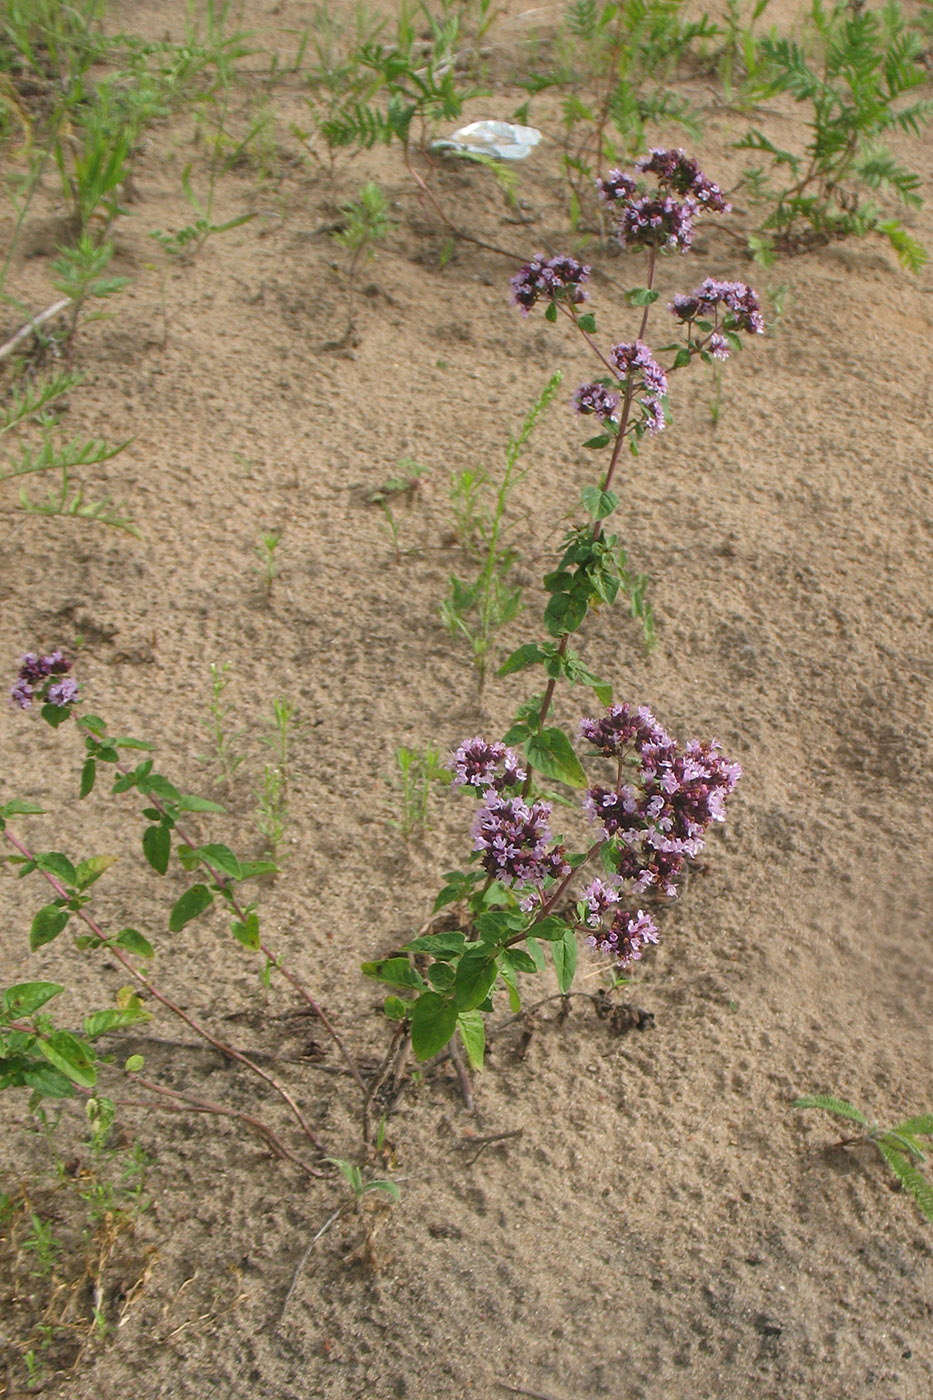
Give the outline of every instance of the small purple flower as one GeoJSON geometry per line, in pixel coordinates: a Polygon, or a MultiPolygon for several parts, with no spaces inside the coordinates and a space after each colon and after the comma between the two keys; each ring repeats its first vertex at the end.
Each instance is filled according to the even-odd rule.
{"type": "Polygon", "coordinates": [[[591,269],[570,256],[560,255],[545,260],[544,254],[537,254],[510,279],[513,302],[526,316],[542,295],[552,301],[562,298],[572,304],[578,304],[584,301],[587,295],[581,284],[588,279],[591,269]]]}
{"type": "Polygon", "coordinates": [[[758,296],[753,289],[740,282],[729,282],[708,278],[691,294],[676,294],[668,308],[682,323],[691,322],[699,317],[714,317],[718,320],[718,310],[719,306],[725,307],[727,328],[757,334],[764,333],[764,321],[758,296]]]}
{"type": "Polygon", "coordinates": [[[659,184],[672,190],[682,197],[689,196],[705,209],[715,212],[728,212],[732,207],[725,199],[720,188],[703,174],[696,160],[689,156],[681,149],[670,149],[654,148],[646,155],[635,161],[635,168],[641,172],[656,174],[659,184]]]}
{"type": "Polygon", "coordinates": [[[27,709],[31,707],[33,698],[33,690],[29,683],[20,677],[11,689],[10,694],[11,702],[23,709],[27,709]]]}
{"type": "Polygon", "coordinates": [[[620,896],[616,886],[597,877],[591,883],[582,893],[580,900],[580,911],[583,922],[592,928],[600,927],[602,915],[611,907],[618,904],[620,896]]]}
{"type": "Polygon", "coordinates": [[[78,697],[78,687],[73,678],[68,677],[61,681],[50,685],[44,697],[47,703],[63,708],[75,702],[78,697]]]}
{"type": "Polygon", "coordinates": [[[639,375],[649,394],[660,396],[668,392],[668,382],[666,373],[654,359],[648,346],[640,340],[633,343],[622,343],[612,347],[609,355],[622,380],[639,375]]]}
{"type": "Polygon", "coordinates": [[[729,344],[725,337],[720,332],[714,332],[710,335],[707,347],[711,354],[716,358],[723,361],[727,360],[729,356],[729,344]]]}
{"type": "Polygon", "coordinates": [[[643,195],[620,208],[617,235],[620,245],[625,248],[664,248],[686,252],[693,242],[693,216],[697,206],[689,196],[682,202],[674,201],[669,195],[643,195]]]}
{"type": "Polygon", "coordinates": [[[636,183],[634,179],[620,169],[616,168],[610,171],[606,178],[596,177],[595,184],[598,197],[601,203],[610,207],[620,202],[631,200],[636,192],[636,183]]]}
{"type": "Polygon", "coordinates": [[[574,393],[572,402],[577,412],[583,415],[593,414],[602,420],[617,421],[617,417],[620,399],[618,395],[612,392],[599,382],[592,382],[581,386],[574,393]]]}
{"type": "Polygon", "coordinates": [[[654,436],[666,427],[666,419],[662,400],[658,397],[649,395],[639,401],[644,414],[642,425],[649,436],[654,436]]]}
{"type": "Polygon", "coordinates": [[[78,686],[70,679],[56,683],[49,683],[49,677],[63,675],[71,670],[72,664],[59,649],[43,657],[31,652],[22,657],[17,680],[10,692],[11,702],[24,709],[31,707],[33,700],[37,698],[62,707],[69,705],[78,698],[78,686]]]}
{"type": "Polygon", "coordinates": [[[488,791],[472,827],[474,840],[473,849],[482,853],[482,864],[487,873],[506,885],[529,884],[540,886],[549,878],[558,878],[570,872],[562,845],[550,846],[551,833],[548,821],[551,809],[548,803],[536,802],[529,807],[520,797],[503,797],[494,791],[488,791]]]}
{"type": "Polygon", "coordinates": [[[490,788],[496,791],[524,782],[527,773],[520,765],[515,752],[500,742],[487,743],[482,737],[478,736],[460,745],[447,764],[454,770],[453,785],[458,786],[468,786],[484,792],[490,788]]]}

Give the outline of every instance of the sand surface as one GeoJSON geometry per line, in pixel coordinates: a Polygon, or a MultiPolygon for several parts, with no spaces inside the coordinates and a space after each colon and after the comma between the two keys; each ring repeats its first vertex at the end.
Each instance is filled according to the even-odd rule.
{"type": "MultiPolygon", "coordinates": [[[[358,1094],[330,1040],[276,977],[268,991],[217,913],[169,936],[166,914],[188,878],[176,866],[161,883],[142,866],[134,798],[76,800],[80,738],[0,707],[0,802],[24,797],[49,809],[17,828],[39,848],[122,857],[94,889],[100,918],[153,939],[158,983],[227,1041],[266,1052],[332,1152],[400,1183],[398,1204],[367,1198],[372,1242],[352,1215],[309,1244],[346,1197],[337,1178],[311,1182],[226,1122],[121,1107],[117,1143],[150,1153],[149,1209],[104,1276],[109,1336],[76,1350],[56,1341],[37,1386],[62,1400],[236,1397],[272,1400],[533,1395],[548,1399],[925,1400],[933,1393],[933,1233],[871,1147],[839,1148],[836,1124],[791,1108],[798,1094],[837,1093],[885,1124],[932,1107],[930,618],[933,272],[910,276],[876,240],[820,247],[762,272],[710,221],[689,258],[663,261],[662,296],[717,275],[785,291],[783,316],[725,367],[718,424],[700,368],[673,385],[673,424],[624,468],[618,524],[634,567],[649,574],[659,645],[649,656],[624,608],[588,617],[580,646],[589,666],[684,737],[716,735],[745,771],[726,825],[619,1002],[649,1014],[600,1021],[584,999],[562,1020],[556,1001],[494,1034],[469,1114],[450,1062],[408,1081],[377,1157],[361,1156],[358,1094]]],[[[271,88],[275,151],[223,174],[215,216],[257,215],[168,268],[148,232],[188,222],[181,172],[205,178],[190,113],[150,131],[116,235],[115,267],[132,285],[73,346],[87,381],[71,395],[67,432],[132,442],[117,459],[83,475],[88,491],[124,500],[144,539],[77,522],[3,517],[0,658],[10,684],[23,651],[82,642],[76,670],[87,705],[121,732],[157,740],[160,768],[182,788],[221,798],[229,814],[199,821],[200,836],[260,857],[254,812],[273,700],[286,696],[297,711],[282,875],[259,891],[266,938],[327,1008],[365,1068],[376,1065],[389,1043],[378,989],[358,965],[398,945],[427,918],[440,874],[466,860],[470,806],[438,792],[429,830],[406,843],[390,825],[394,749],[502,734],[532,681],[491,677],[480,695],[468,652],[438,621],[449,575],[472,568],[450,529],[449,479],[470,465],[500,475],[507,438],[556,368],[565,380],[512,505],[528,608],[502,635],[500,654],[541,633],[540,575],[551,566],[569,507],[594,470],[567,403],[591,367],[566,333],[509,306],[508,275],[541,245],[570,246],[558,170],[559,112],[543,101],[531,110],[546,138],[520,173],[521,223],[484,170],[438,170],[433,187],[464,230],[518,254],[516,262],[462,240],[441,268],[446,232],[392,150],[374,149],[326,179],[306,163],[291,124],[308,121],[299,74],[271,88]],[[371,177],[387,192],[395,227],[359,280],[353,344],[326,351],[346,325],[348,258],[328,234],[338,207],[371,177]],[[229,727],[246,758],[230,796],[214,786],[206,719],[212,663],[229,665],[229,727]],[[371,493],[407,458],[426,469],[415,492],[395,504],[399,553],[371,493]],[[281,531],[271,589],[264,586],[255,548],[264,532],[281,531]]],[[[2,979],[66,982],[63,1016],[106,1003],[126,976],[59,941],[30,955],[26,931],[42,892],[1,869],[2,979]]],[[[152,1079],[288,1123],[265,1092],[162,1013],[134,1040],[152,1079]]],[[[745,117],[724,107],[714,79],[695,73],[677,83],[705,115],[700,162],[726,188],[738,178],[745,117]]],[[[28,307],[46,306],[60,215],[51,176],[27,223],[10,285],[28,307]]],[[[523,97],[511,84],[528,20],[510,3],[488,42],[491,97],[472,103],[467,116],[510,115],[523,97]]],[[[50,1157],[19,1096],[4,1095],[5,1191],[48,1170],[50,1157]]],[[[625,260],[591,245],[594,303],[612,340],[634,336],[625,260]]],[[[293,0],[245,6],[261,47],[289,56],[315,7],[293,0]]],[[[184,30],[182,4],[114,4],[111,22],[151,36],[184,30]]],[[[776,101],[759,119],[785,143],[805,140],[800,112],[776,101]]],[[[230,120],[245,132],[269,62],[255,58],[230,120]]],[[[933,190],[930,132],[895,146],[933,190]]],[[[80,1104],[65,1108],[59,1145],[85,1163],[80,1104]]],[[[6,1333],[8,1395],[28,1394],[18,1338],[6,1333]]],[[[594,708],[591,695],[562,691],[558,714],[569,724],[594,708]]],[[[933,249],[933,200],[907,223],[933,249]]],[[[579,986],[595,991],[606,968],[587,955],[579,986]]],[[[5,309],[0,340],[22,323],[5,309]]]]}

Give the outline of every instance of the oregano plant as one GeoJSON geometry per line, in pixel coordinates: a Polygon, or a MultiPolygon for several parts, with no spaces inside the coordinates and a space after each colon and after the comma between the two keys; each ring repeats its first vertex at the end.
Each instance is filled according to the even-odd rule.
{"type": "Polygon", "coordinates": [[[658,940],[663,909],[676,895],[712,824],[721,822],[741,771],[714,739],[680,743],[645,706],[613,702],[613,686],[593,673],[573,645],[590,611],[626,600],[650,642],[654,624],[643,577],[632,572],[619,536],[608,527],[620,504],[619,467],[623,452],[637,453],[668,424],[669,378],[697,361],[722,361],[741,347],[743,334],[760,334],[765,329],[757,295],[746,284],[707,279],[689,293],[676,294],[666,310],[657,350],[645,340],[658,297],[654,284],[659,257],[689,251],[697,219],[729,212],[723,193],[682,150],[655,149],[636,162],[634,171],[612,170],[595,185],[622,249],[644,259],[645,277],[625,294],[636,325],[632,340],[601,341],[595,311],[585,308],[590,268],[569,255],[536,256],[511,278],[513,302],[525,316],[540,305],[549,323],[561,321],[586,344],[595,361],[595,376],[573,394],[577,413],[596,428],[583,444],[605,464],[580,494],[576,517],[543,581],[548,597],[543,616],[544,636],[521,644],[498,670],[503,677],[535,669],[545,686],[519,703],[512,724],[502,738],[474,737],[460,744],[451,760],[454,789],[479,803],[471,825],[472,855],[464,868],[448,872],[433,904],[434,920],[394,955],[364,964],[364,973],[392,989],[384,1009],[419,1061],[429,1060],[449,1046],[455,1060],[463,1047],[474,1070],[482,1066],[485,1041],[484,1021],[501,989],[515,1012],[521,1005],[520,978],[543,971],[549,954],[562,995],[573,987],[581,939],[625,970],[658,940]],[[579,722],[584,752],[555,718],[554,693],[559,683],[589,688],[601,712],[579,722]],[[592,820],[590,840],[573,844],[554,830],[554,798],[566,805],[569,788],[592,820]]]}

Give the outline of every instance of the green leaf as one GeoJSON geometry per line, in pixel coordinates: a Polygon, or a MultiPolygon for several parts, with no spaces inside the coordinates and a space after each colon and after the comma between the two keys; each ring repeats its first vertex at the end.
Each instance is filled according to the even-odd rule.
{"type": "Polygon", "coordinates": [[[512,653],[497,671],[498,677],[504,677],[544,660],[546,655],[536,643],[525,643],[512,653]]]}
{"type": "Polygon", "coordinates": [[[136,930],[128,927],[121,930],[112,941],[118,947],[134,955],[146,958],[154,957],[154,951],[148,940],[136,930]]]}
{"type": "Polygon", "coordinates": [[[457,1026],[471,1068],[477,1072],[482,1070],[485,1050],[485,1028],[483,1014],[476,1010],[459,1013],[457,1020],[457,1026]]]}
{"type": "Polygon", "coordinates": [[[152,773],[140,780],[139,787],[140,791],[147,794],[154,794],[162,803],[177,804],[180,800],[180,795],[174,785],[160,774],[152,773]]]}
{"type": "Polygon", "coordinates": [[[68,719],[70,715],[70,706],[61,706],[49,703],[43,704],[40,712],[42,719],[52,727],[56,729],[68,719]]]}
{"type": "Polygon", "coordinates": [[[36,804],[20,799],[15,799],[0,807],[0,817],[4,818],[19,815],[43,814],[45,810],[36,804]]]}
{"type": "Polygon", "coordinates": [[[82,766],[80,784],[79,796],[81,800],[89,795],[95,785],[96,775],[96,761],[93,757],[89,757],[82,766]]]}
{"type": "MultiPolygon", "coordinates": [[[[564,919],[552,914],[533,924],[529,932],[536,939],[552,942],[562,939],[568,927],[564,919]]],[[[543,960],[537,970],[543,970],[543,960]]],[[[532,957],[534,953],[532,949],[532,957]]]]}
{"type": "Polygon", "coordinates": [[[80,890],[85,890],[99,878],[108,869],[117,861],[118,857],[111,855],[93,857],[79,863],[76,871],[77,879],[77,885],[80,890]]]}
{"type": "Polygon", "coordinates": [[[76,887],[78,879],[76,869],[68,857],[59,852],[46,852],[35,857],[35,864],[38,869],[53,875],[69,888],[76,887]]]}
{"type": "Polygon", "coordinates": [[[70,918],[70,913],[54,904],[48,904],[39,910],[33,920],[30,930],[29,941],[30,949],[34,952],[40,947],[54,940],[66,926],[70,918]]]}
{"type": "Polygon", "coordinates": [[[448,962],[436,961],[428,968],[426,976],[430,984],[438,991],[447,992],[455,983],[455,970],[448,962]]]}
{"type": "Polygon", "coordinates": [[[110,1031],[127,1027],[150,1018],[150,1013],[134,1008],[128,1009],[112,1008],[93,1013],[84,1018],[84,1034],[92,1040],[110,1031]]]}
{"type": "Polygon", "coordinates": [[[572,986],[577,964],[578,943],[573,928],[568,927],[561,941],[552,943],[552,952],[560,991],[565,994],[569,992],[572,986]]]}
{"type": "Polygon", "coordinates": [[[498,968],[495,951],[484,944],[469,947],[463,955],[457,968],[454,993],[457,1012],[470,1011],[482,1003],[494,984],[498,974],[498,968]]]}
{"type": "MultiPolygon", "coordinates": [[[[600,450],[605,447],[613,440],[611,434],[599,434],[587,440],[582,444],[584,448],[592,450],[600,450]]],[[[591,489],[599,489],[597,488],[588,488],[591,489]]]]}
{"type": "Polygon", "coordinates": [[[508,953],[502,953],[500,960],[500,975],[507,989],[510,1008],[513,1014],[517,1014],[522,1006],[514,971],[507,961],[508,953]]]}
{"type": "Polygon", "coordinates": [[[549,727],[530,737],[522,747],[528,763],[546,778],[562,782],[573,788],[587,788],[588,780],[578,757],[565,733],[556,727],[549,727]]]}
{"type": "Polygon", "coordinates": [[[683,348],[676,353],[672,368],[675,370],[682,368],[690,364],[692,357],[690,350],[683,348]]]}
{"type": "Polygon", "coordinates": [[[68,1031],[58,1030],[37,1039],[37,1046],[49,1062],[72,1082],[86,1088],[93,1087],[96,1081],[96,1072],[91,1050],[68,1031]]]}
{"type": "Polygon", "coordinates": [[[448,930],[436,934],[419,937],[404,946],[404,951],[428,953],[437,958],[442,958],[446,955],[452,956],[461,953],[466,946],[466,938],[462,932],[455,930],[448,930]]]}
{"type": "Polygon", "coordinates": [[[23,1070],[22,1079],[24,1084],[34,1090],[34,1094],[39,1097],[58,1098],[71,1097],[75,1092],[70,1078],[62,1074],[50,1064],[46,1064],[36,1061],[23,1070]]]}
{"type": "Polygon", "coordinates": [[[507,910],[491,909],[478,916],[475,921],[475,928],[480,934],[485,944],[502,942],[512,933],[520,931],[524,926],[526,919],[524,915],[507,910]]]}
{"type": "Polygon", "coordinates": [[[550,302],[545,311],[545,318],[552,323],[556,322],[558,313],[556,305],[554,302],[550,302]]]}
{"type": "Polygon", "coordinates": [[[144,1067],[144,1056],[135,1054],[128,1057],[123,1067],[127,1073],[136,1073],[144,1067]]]}
{"type": "Polygon", "coordinates": [[[147,827],[143,835],[142,846],[144,855],[150,866],[161,875],[165,875],[168,867],[171,847],[171,833],[167,826],[160,824],[147,827]]]}
{"type": "Polygon", "coordinates": [[[4,991],[0,1005],[3,1015],[10,1018],[26,1017],[31,1015],[40,1007],[63,991],[63,985],[44,981],[37,981],[12,985],[4,991]]]}
{"type": "Polygon", "coordinates": [[[610,516],[619,504],[619,498],[614,492],[603,490],[596,486],[587,486],[581,493],[581,502],[583,507],[594,520],[600,520],[610,516]]]}
{"type": "Polygon", "coordinates": [[[457,1008],[451,999],[443,997],[435,991],[425,991],[414,1003],[411,1010],[411,1026],[412,1048],[418,1061],[428,1060],[438,1053],[450,1040],[457,1026],[458,1018],[457,1008]]]}
{"type": "Polygon", "coordinates": [[[587,612],[588,602],[585,593],[556,592],[550,599],[546,607],[544,617],[550,635],[557,637],[573,632],[580,626],[587,612]]]}
{"type": "Polygon", "coordinates": [[[261,941],[258,915],[254,912],[250,912],[244,921],[236,920],[231,921],[230,929],[235,939],[242,945],[252,951],[259,950],[261,941]]]}
{"type": "Polygon", "coordinates": [[[516,947],[504,950],[501,955],[502,962],[516,971],[527,973],[535,973],[537,969],[534,959],[522,949],[516,947]]]}
{"type": "Polygon", "coordinates": [[[535,964],[535,968],[539,973],[544,971],[546,963],[543,949],[538,941],[536,937],[529,935],[525,941],[525,947],[531,956],[535,964]]]}
{"type": "Polygon", "coordinates": [[[596,333],[596,317],[591,311],[578,316],[577,321],[580,329],[590,334],[596,333]]]}
{"type": "Polygon", "coordinates": [[[169,930],[174,933],[178,932],[189,922],[205,911],[213,903],[213,894],[206,885],[199,883],[189,888],[174,905],[169,918],[169,930]]]}
{"type": "Polygon", "coordinates": [[[793,1106],[798,1109],[818,1108],[864,1125],[867,1121],[866,1117],[857,1108],[847,1101],[824,1095],[813,1095],[796,1099],[793,1106]]]}
{"type": "Polygon", "coordinates": [[[240,862],[240,879],[245,880],[253,878],[258,878],[268,875],[278,873],[279,867],[276,862],[265,860],[240,862]]]}
{"type": "Polygon", "coordinates": [[[655,290],[647,288],[637,288],[629,290],[625,294],[625,299],[631,305],[643,307],[653,304],[658,298],[660,294],[655,290]]]}
{"type": "Polygon", "coordinates": [[[424,989],[427,985],[420,973],[414,968],[406,957],[392,957],[364,963],[361,970],[365,976],[395,987],[424,989]]]}
{"type": "Polygon", "coordinates": [[[203,861],[229,879],[239,881],[242,877],[240,864],[235,854],[222,844],[210,844],[197,847],[196,852],[203,861]]]}
{"type": "Polygon", "coordinates": [[[405,1019],[408,1015],[411,1004],[399,997],[391,995],[386,997],[383,1006],[384,1013],[389,1020],[399,1022],[405,1019]]]}
{"type": "Polygon", "coordinates": [[[226,810],[221,805],[207,799],[192,795],[180,795],[177,800],[178,810],[184,812],[205,812],[222,813],[226,810]]]}

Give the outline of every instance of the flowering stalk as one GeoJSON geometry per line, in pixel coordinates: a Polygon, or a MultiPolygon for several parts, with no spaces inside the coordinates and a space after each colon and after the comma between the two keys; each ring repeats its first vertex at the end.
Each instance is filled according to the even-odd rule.
{"type": "Polygon", "coordinates": [[[500,677],[540,665],[547,680],[543,693],[523,702],[503,740],[469,739],[452,755],[453,786],[481,800],[473,825],[473,868],[450,872],[434,903],[435,914],[456,903],[465,906],[466,919],[415,938],[392,957],[363,965],[366,974],[394,989],[384,1004],[388,1017],[409,1030],[416,1058],[429,1059],[458,1034],[474,1069],[483,1064],[483,1013],[491,1009],[495,986],[504,985],[514,1012],[520,1005],[518,975],[543,970],[548,944],[561,993],[570,992],[577,961],[579,937],[625,970],[660,938],[651,904],[661,908],[676,896],[690,863],[700,855],[710,826],[720,821],[742,770],[723,755],[716,740],[677,743],[646,708],[612,703],[612,689],[588,669],[570,645],[592,606],[609,606],[624,595],[651,641],[653,616],[644,596],[644,579],[631,573],[620,540],[606,528],[620,501],[614,489],[624,444],[633,454],[667,426],[669,377],[698,358],[709,363],[741,347],[740,335],[764,329],[756,294],[743,284],[707,280],[691,294],[676,296],[669,309],[683,338],[664,348],[673,360],[662,364],[646,341],[659,256],[689,251],[698,219],[729,211],[721,191],[683,151],[657,149],[637,161],[633,173],[615,170],[596,182],[599,199],[614,222],[619,247],[646,255],[645,283],[625,295],[641,311],[635,339],[600,345],[595,314],[587,308],[590,268],[569,255],[536,255],[511,278],[512,300],[525,317],[541,302],[550,323],[564,316],[595,356],[598,377],[578,387],[572,399],[576,413],[600,425],[585,447],[611,451],[599,483],[584,488],[579,502],[589,520],[568,530],[559,562],[545,577],[547,640],[522,644],[501,666],[500,677]],[[550,722],[555,688],[560,679],[592,689],[605,713],[581,722],[580,735],[613,770],[612,782],[590,779],[567,733],[550,722]],[[585,849],[573,852],[552,828],[552,804],[541,790],[542,782],[585,792],[584,806],[599,832],[585,849]],[[599,860],[603,870],[572,900],[570,888],[584,868],[599,860]]]}

